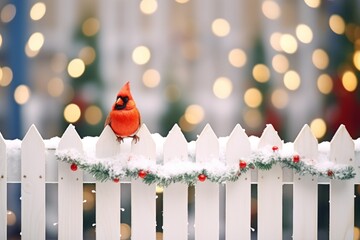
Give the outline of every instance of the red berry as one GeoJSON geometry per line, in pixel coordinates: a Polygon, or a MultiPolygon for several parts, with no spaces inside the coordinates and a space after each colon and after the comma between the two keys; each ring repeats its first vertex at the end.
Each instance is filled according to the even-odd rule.
{"type": "Polygon", "coordinates": [[[277,146],[273,146],[272,149],[274,152],[278,150],[278,147],[277,146]]]}
{"type": "Polygon", "coordinates": [[[327,173],[328,176],[331,177],[332,177],[334,173],[333,172],[332,170],[328,170],[327,173]]]}
{"type": "Polygon", "coordinates": [[[200,182],[204,182],[206,180],[207,176],[204,174],[200,174],[198,177],[198,178],[200,182]]]}
{"type": "Polygon", "coordinates": [[[115,178],[114,177],[113,182],[118,183],[120,181],[119,178],[115,178]]]}
{"type": "Polygon", "coordinates": [[[77,171],[78,167],[77,164],[73,163],[72,163],[70,167],[71,170],[73,171],[77,171]]]}
{"type": "Polygon", "coordinates": [[[296,155],[293,156],[293,161],[294,163],[298,163],[300,160],[300,156],[296,154],[296,155]]]}
{"type": "Polygon", "coordinates": [[[240,160],[239,165],[240,169],[242,169],[246,168],[247,164],[244,160],[240,160]]]}
{"type": "Polygon", "coordinates": [[[139,170],[138,175],[140,178],[145,178],[147,174],[147,172],[143,170],[139,170]]]}

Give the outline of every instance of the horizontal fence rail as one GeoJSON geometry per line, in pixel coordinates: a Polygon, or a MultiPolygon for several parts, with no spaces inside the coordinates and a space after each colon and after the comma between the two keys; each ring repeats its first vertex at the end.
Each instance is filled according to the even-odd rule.
{"type": "Polygon", "coordinates": [[[225,230],[224,239],[251,239],[251,184],[257,184],[257,239],[283,239],[283,184],[293,184],[293,239],[318,239],[318,184],[329,184],[329,235],[330,239],[354,239],[354,185],[360,183],[360,139],[353,140],[344,126],[340,126],[330,143],[319,143],[306,124],[292,143],[284,143],[271,125],[267,125],[261,137],[247,136],[244,129],[238,124],[228,138],[218,138],[208,124],[195,142],[188,143],[176,124],[166,137],[151,134],[144,124],[138,133],[140,140],[136,143],[129,140],[119,143],[110,128],[106,127],[99,137],[86,137],[81,139],[71,124],[60,138],[56,137],[48,140],[42,138],[35,126],[31,126],[23,140],[5,140],[0,133],[0,239],[7,239],[7,188],[9,183],[21,183],[21,239],[46,239],[46,213],[46,183],[57,183],[58,213],[57,225],[58,231],[58,239],[83,239],[83,193],[84,183],[94,183],[96,190],[96,239],[121,239],[121,207],[122,198],[120,182],[131,183],[131,240],[156,239],[156,185],[163,185],[163,239],[174,240],[189,239],[189,223],[193,223],[194,235],[197,240],[222,239],[220,232],[220,222],[225,220],[225,230]],[[195,185],[195,220],[190,220],[188,214],[188,193],[189,185],[195,185]],[[225,185],[225,218],[220,217],[219,188],[225,185]]]}

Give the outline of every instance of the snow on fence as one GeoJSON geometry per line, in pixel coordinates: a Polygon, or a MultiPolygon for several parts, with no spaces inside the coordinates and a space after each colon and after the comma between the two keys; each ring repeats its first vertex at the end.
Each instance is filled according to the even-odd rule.
{"type": "MultiPolygon", "coordinates": [[[[293,239],[317,239],[318,205],[317,187],[320,182],[330,184],[330,239],[353,239],[354,219],[354,184],[360,184],[360,168],[359,141],[352,139],[344,126],[340,126],[330,143],[319,144],[306,124],[293,143],[285,144],[271,125],[267,125],[261,137],[248,137],[243,129],[238,124],[228,138],[219,139],[209,125],[205,127],[195,143],[188,143],[176,124],[167,137],[160,140],[143,125],[139,133],[140,141],[136,144],[129,141],[119,144],[110,128],[106,127],[99,137],[81,139],[71,124],[61,138],[43,140],[35,126],[31,126],[23,140],[4,140],[0,133],[0,239],[7,239],[7,183],[21,182],[21,239],[45,239],[46,224],[45,183],[58,183],[58,239],[83,239],[83,183],[96,183],[96,239],[120,239],[121,185],[117,183],[121,172],[104,171],[115,181],[98,181],[91,174],[86,172],[86,163],[79,162],[71,167],[70,161],[60,161],[55,154],[75,149],[79,155],[91,151],[97,160],[127,156],[126,162],[131,163],[138,161],[137,155],[155,164],[149,166],[150,170],[120,181],[131,181],[131,240],[156,239],[156,176],[151,174],[155,167],[172,163],[175,159],[185,165],[190,162],[195,162],[197,167],[211,163],[214,159],[226,166],[238,166],[239,169],[227,176],[231,181],[218,183],[210,171],[199,170],[202,174],[192,171],[199,178],[196,182],[187,173],[175,179],[168,173],[172,182],[166,182],[163,194],[163,239],[173,240],[188,239],[188,186],[185,181],[195,184],[195,239],[202,240],[219,239],[219,188],[219,184],[226,184],[225,235],[226,239],[251,239],[251,184],[257,184],[258,207],[258,216],[257,235],[258,239],[282,239],[282,207],[283,183],[293,183],[293,239]],[[251,161],[252,153],[259,149],[270,148],[273,153],[287,148],[294,156],[293,163],[275,164],[270,167],[262,162],[251,161]],[[310,165],[319,160],[325,145],[327,159],[321,165],[320,173],[309,167],[305,167],[306,172],[296,171],[298,162],[306,160],[310,165]],[[146,173],[153,177],[149,180],[154,182],[146,182],[146,173]],[[343,171],[335,166],[349,166],[343,171]],[[351,175],[343,173],[350,169],[351,175]]],[[[95,169],[105,169],[99,163],[95,169]]],[[[103,180],[103,173],[95,172],[103,180]]],[[[128,169],[124,174],[132,175],[128,169]]]]}

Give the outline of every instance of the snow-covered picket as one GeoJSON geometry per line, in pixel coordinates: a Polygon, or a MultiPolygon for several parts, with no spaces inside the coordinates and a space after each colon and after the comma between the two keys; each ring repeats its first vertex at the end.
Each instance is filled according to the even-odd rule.
{"type": "MultiPolygon", "coordinates": [[[[188,150],[188,156],[179,158],[174,158],[164,164],[163,157],[163,151],[162,147],[166,138],[156,133],[151,135],[156,144],[157,150],[156,162],[148,159],[146,156],[129,152],[121,152],[111,157],[105,158],[97,158],[95,155],[95,146],[99,138],[97,137],[86,137],[82,139],[84,149],[83,153],[73,149],[57,150],[56,155],[58,160],[69,163],[69,167],[75,171],[79,168],[88,172],[94,176],[97,180],[102,181],[112,180],[116,182],[123,179],[141,179],[148,184],[156,184],[160,186],[167,186],[172,183],[180,182],[193,185],[200,181],[206,180],[217,183],[232,182],[238,180],[240,176],[251,169],[267,170],[271,169],[274,165],[279,164],[285,168],[293,169],[295,173],[302,175],[309,175],[334,179],[345,180],[354,178],[356,174],[353,166],[342,164],[338,164],[329,160],[330,142],[323,142],[319,144],[319,152],[317,158],[307,158],[294,152],[294,147],[292,142],[283,144],[282,148],[275,146],[268,145],[259,149],[258,147],[259,138],[251,135],[249,139],[251,146],[251,155],[246,157],[239,155],[237,164],[226,164],[225,151],[228,137],[223,137],[218,139],[220,150],[219,156],[215,156],[207,162],[197,162],[195,154],[196,142],[192,141],[187,144],[188,150]]],[[[359,151],[360,141],[359,139],[355,141],[356,151],[359,151]]],[[[125,142],[120,144],[130,144],[130,140],[125,138],[125,142]]]]}

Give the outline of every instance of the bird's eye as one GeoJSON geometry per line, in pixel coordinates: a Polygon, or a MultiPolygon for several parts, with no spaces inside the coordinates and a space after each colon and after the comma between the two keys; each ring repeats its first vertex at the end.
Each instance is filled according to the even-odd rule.
{"type": "Polygon", "coordinates": [[[128,97],[124,97],[122,98],[125,103],[127,103],[129,99],[128,97]]]}

